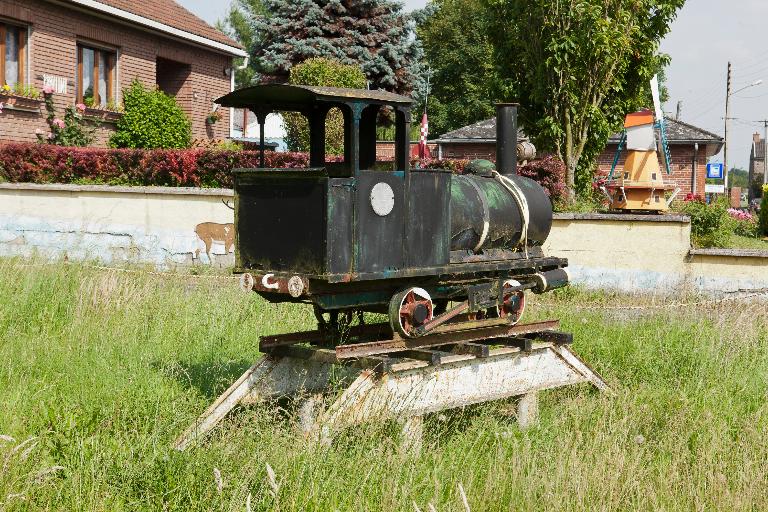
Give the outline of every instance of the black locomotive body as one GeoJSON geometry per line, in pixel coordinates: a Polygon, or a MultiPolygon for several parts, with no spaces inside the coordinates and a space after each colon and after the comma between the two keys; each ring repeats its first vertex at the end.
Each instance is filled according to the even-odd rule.
{"type": "Polygon", "coordinates": [[[516,174],[516,105],[499,104],[497,115],[497,169],[481,166],[461,176],[446,170],[409,169],[410,99],[387,92],[286,85],[262,85],[236,91],[216,101],[223,106],[248,108],[255,112],[262,128],[269,112],[300,111],[308,119],[310,131],[310,168],[300,169],[268,169],[262,168],[235,170],[236,272],[243,274],[241,282],[271,301],[312,302],[322,326],[326,312],[333,323],[340,312],[366,311],[389,312],[394,331],[405,336],[416,336],[445,311],[448,302],[467,302],[462,313],[507,315],[515,322],[523,311],[525,290],[544,291],[568,284],[566,259],[545,256],[541,250],[552,226],[552,205],[540,184],[516,174]],[[334,106],[343,112],[345,129],[345,155],[342,163],[325,163],[325,117],[334,106]],[[376,162],[376,123],[383,107],[395,114],[395,162],[376,162]]]}

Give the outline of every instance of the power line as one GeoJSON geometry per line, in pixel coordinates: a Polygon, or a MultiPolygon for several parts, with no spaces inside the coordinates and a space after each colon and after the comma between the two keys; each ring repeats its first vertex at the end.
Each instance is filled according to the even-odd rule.
{"type": "Polygon", "coordinates": [[[764,97],[768,96],[768,93],[764,93],[766,94],[763,94],[755,96],[737,96],[741,99],[755,99],[764,97]]]}
{"type": "MultiPolygon", "coordinates": [[[[744,65],[739,64],[742,69],[750,69],[763,64],[763,63],[768,62],[768,52],[765,52],[751,61],[751,63],[744,65]]],[[[749,60],[744,62],[750,62],[749,60]]]]}
{"type": "Polygon", "coordinates": [[[700,111],[696,114],[688,117],[687,118],[690,122],[701,117],[710,112],[716,108],[721,106],[720,99],[718,99],[718,100],[708,108],[702,111],[700,111]]]}

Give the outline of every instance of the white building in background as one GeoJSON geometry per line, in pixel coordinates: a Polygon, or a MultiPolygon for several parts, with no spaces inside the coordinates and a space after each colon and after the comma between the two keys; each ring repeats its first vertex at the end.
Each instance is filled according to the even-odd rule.
{"type": "MultiPolygon", "coordinates": [[[[235,140],[242,140],[250,142],[259,142],[260,127],[255,114],[249,110],[243,109],[234,109],[232,138],[235,140]]],[[[284,139],[286,134],[282,117],[280,114],[272,113],[267,116],[265,126],[265,142],[278,143],[277,151],[286,151],[287,149],[284,139]]]]}

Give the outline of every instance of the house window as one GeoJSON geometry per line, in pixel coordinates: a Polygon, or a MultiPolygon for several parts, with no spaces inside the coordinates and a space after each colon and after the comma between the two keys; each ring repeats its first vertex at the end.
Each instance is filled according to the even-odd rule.
{"type": "Polygon", "coordinates": [[[105,107],[111,102],[115,102],[115,87],[114,82],[116,55],[114,51],[82,45],[78,45],[77,90],[77,96],[78,102],[90,107],[105,107]]]}
{"type": "Polygon", "coordinates": [[[0,77],[4,86],[6,84],[12,87],[19,83],[25,83],[27,29],[23,27],[8,24],[0,23],[0,77]]]}

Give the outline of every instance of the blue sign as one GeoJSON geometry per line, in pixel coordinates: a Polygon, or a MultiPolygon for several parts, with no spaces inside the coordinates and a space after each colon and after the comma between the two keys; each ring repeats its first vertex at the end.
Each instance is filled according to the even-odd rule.
{"type": "Polygon", "coordinates": [[[723,179],[724,175],[724,167],[723,163],[708,163],[707,166],[706,177],[709,179],[723,179]]]}

